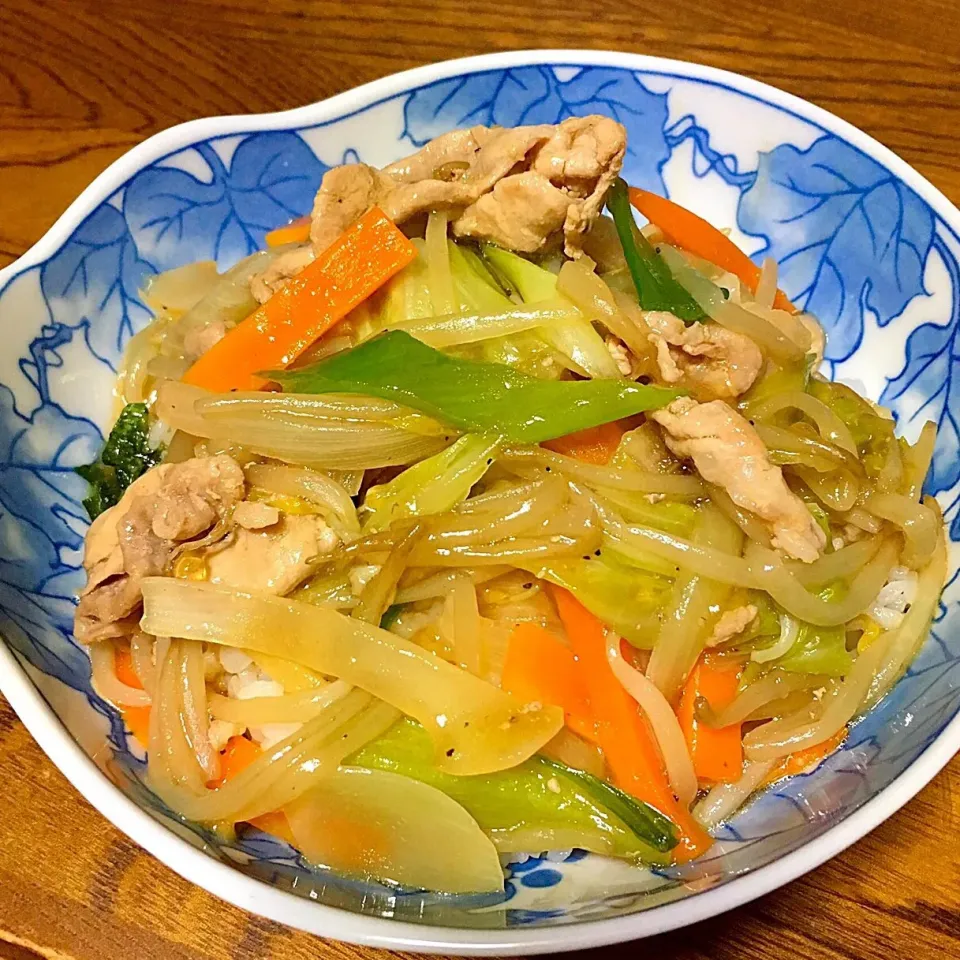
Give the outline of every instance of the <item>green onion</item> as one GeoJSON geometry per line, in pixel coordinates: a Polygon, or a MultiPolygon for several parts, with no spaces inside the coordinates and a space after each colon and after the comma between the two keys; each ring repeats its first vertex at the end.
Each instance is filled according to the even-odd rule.
{"type": "Polygon", "coordinates": [[[499,435],[509,442],[536,443],[661,407],[680,395],[678,391],[620,380],[545,381],[505,365],[457,358],[435,350],[401,331],[390,331],[349,350],[302,368],[264,373],[288,392],[311,394],[353,394],[389,399],[442,420],[466,432],[499,435]]]}
{"type": "Polygon", "coordinates": [[[636,289],[640,305],[644,310],[669,312],[688,323],[707,319],[705,313],[690,293],[675,280],[668,266],[659,256],[649,242],[636,227],[625,182],[619,178],[607,194],[607,205],[612,215],[623,250],[625,259],[636,289]]]}

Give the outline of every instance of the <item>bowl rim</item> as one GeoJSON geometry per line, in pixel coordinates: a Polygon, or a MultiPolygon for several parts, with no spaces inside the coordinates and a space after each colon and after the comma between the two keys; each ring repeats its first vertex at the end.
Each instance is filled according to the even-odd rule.
{"type": "MultiPolygon", "coordinates": [[[[685,899],[620,917],[537,927],[518,927],[495,931],[418,924],[363,915],[303,898],[246,875],[201,851],[155,820],[116,787],[74,740],[0,635],[0,689],[38,744],[79,792],[106,818],[178,875],[239,908],[316,935],[374,947],[460,955],[522,955],[607,945],[671,931],[722,913],[772,891],[822,864],[874,829],[917,794],[960,750],[960,715],[959,711],[903,772],[859,808],[804,845],[762,867],[685,899]]],[[[206,139],[279,129],[323,126],[361,112],[411,89],[462,74],[525,66],[605,66],[711,83],[785,111],[842,138],[879,162],[915,191],[959,237],[960,213],[944,194],[886,146],[828,111],[771,85],[729,71],[677,59],[602,50],[544,49],[502,52],[443,61],[389,75],[309,105],[275,113],[233,115],[192,120],[157,133],[124,153],[99,174],[34,245],[0,272],[0,294],[14,278],[51,257],[83,221],[141,168],[206,139]]]]}

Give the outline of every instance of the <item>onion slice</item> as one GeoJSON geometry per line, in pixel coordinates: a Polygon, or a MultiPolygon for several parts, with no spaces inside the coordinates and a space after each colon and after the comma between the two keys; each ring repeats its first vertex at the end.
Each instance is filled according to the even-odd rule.
{"type": "Polygon", "coordinates": [[[438,768],[459,775],[495,772],[524,761],[555,735],[564,722],[560,708],[527,706],[503,691],[443,661],[413,643],[364,622],[346,617],[331,609],[287,599],[245,594],[210,584],[152,576],[143,581],[144,627],[151,633],[239,647],[298,662],[316,672],[338,677],[367,691],[421,722],[436,742],[438,768]]]}
{"type": "Polygon", "coordinates": [[[115,671],[115,649],[112,641],[104,640],[90,645],[88,649],[92,667],[92,679],[97,692],[105,699],[119,706],[142,707],[150,705],[152,701],[148,692],[124,684],[117,677],[115,671]]]}

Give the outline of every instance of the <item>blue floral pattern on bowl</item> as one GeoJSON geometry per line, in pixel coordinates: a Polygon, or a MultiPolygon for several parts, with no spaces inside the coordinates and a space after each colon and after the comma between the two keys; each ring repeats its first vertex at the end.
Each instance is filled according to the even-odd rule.
{"type": "Polygon", "coordinates": [[[183,823],[146,786],[143,752],[128,738],[117,713],[92,691],[88,658],[71,637],[74,597],[81,584],[84,485],[72,468],[93,458],[112,416],[111,384],[126,343],[150,318],[139,292],[149,275],[198,259],[214,259],[222,270],[261,245],[266,231],[308,210],[327,167],[354,158],[381,164],[411,152],[437,134],[464,125],[543,123],[595,112],[614,116],[630,131],[624,175],[632,183],[673,197],[725,226],[754,258],[775,257],[787,296],[818,315],[828,332],[827,371],[856,381],[895,412],[903,430],[913,437],[925,419],[936,419],[940,433],[927,491],[939,497],[954,541],[960,541],[960,426],[952,379],[960,370],[960,238],[953,227],[895,173],[847,140],[785,106],[725,83],[669,71],[583,64],[573,60],[467,72],[403,90],[351,113],[284,129],[256,130],[256,120],[150,161],[88,215],[47,259],[7,270],[0,294],[0,326],[5,346],[0,365],[0,634],[63,723],[126,795],[195,846],[257,879],[350,911],[426,923],[482,929],[563,923],[620,916],[690,896],[783,857],[828,830],[890,784],[931,744],[960,709],[960,593],[953,573],[929,641],[893,692],[853,729],[845,745],[816,772],[780,783],[718,831],[718,845],[698,862],[644,873],[580,852],[545,860],[536,856],[508,867],[502,897],[452,898],[367,884],[313,871],[288,844],[248,828],[230,845],[195,825],[183,823]]]}

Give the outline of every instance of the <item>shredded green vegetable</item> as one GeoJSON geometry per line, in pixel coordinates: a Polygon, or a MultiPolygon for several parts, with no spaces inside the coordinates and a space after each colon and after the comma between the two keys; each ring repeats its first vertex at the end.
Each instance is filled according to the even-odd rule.
{"type": "Polygon", "coordinates": [[[748,650],[758,645],[752,641],[762,640],[764,646],[773,641],[765,638],[777,638],[780,633],[780,617],[781,611],[767,594],[758,590],[750,590],[746,601],[757,609],[757,615],[752,622],[739,636],[736,646],[739,650],[744,647],[748,650]]]}
{"type": "MultiPolygon", "coordinates": [[[[841,677],[848,672],[854,660],[846,647],[846,632],[844,626],[822,627],[800,621],[798,636],[789,651],[778,659],[761,664],[755,663],[748,664],[741,681],[741,686],[751,682],[773,667],[796,673],[841,677]]],[[[742,652],[765,647],[775,642],[780,630],[779,618],[782,611],[764,594],[751,591],[750,602],[758,606],[758,617],[744,633],[735,647],[742,652]]],[[[822,600],[833,601],[841,599],[847,587],[839,581],[819,589],[818,595],[822,600]]]]}
{"type": "Polygon", "coordinates": [[[874,480],[879,476],[887,459],[890,446],[896,442],[894,421],[879,415],[870,404],[849,387],[842,383],[824,380],[820,377],[812,377],[806,390],[815,398],[826,404],[850,429],[867,475],[874,480]]]}
{"type": "Polygon", "coordinates": [[[438,453],[406,469],[388,483],[371,487],[367,492],[363,506],[370,511],[364,523],[364,533],[372,533],[384,530],[397,520],[437,514],[451,509],[468,496],[472,486],[480,480],[493,462],[499,443],[498,438],[473,435],[466,435],[438,453]]]}
{"type": "Polygon", "coordinates": [[[390,331],[349,350],[300,369],[265,373],[289,392],[313,394],[340,393],[380,397],[395,401],[438,418],[464,431],[500,435],[510,442],[536,443],[661,407],[680,395],[678,391],[621,380],[543,381],[506,366],[451,357],[420,342],[402,331],[390,331]]]}
{"type": "Polygon", "coordinates": [[[349,764],[397,773],[431,785],[462,805],[503,852],[549,849],[550,840],[559,835],[579,847],[643,862],[662,862],[677,843],[676,829],[670,820],[656,810],[591,775],[538,755],[515,767],[491,774],[462,777],[440,772],[435,766],[431,739],[417,723],[406,718],[348,760],[349,764]]]}
{"type": "Polygon", "coordinates": [[[572,592],[585,607],[633,645],[642,649],[651,649],[660,631],[658,615],[669,594],[670,580],[665,577],[627,565],[612,550],[603,549],[572,560],[554,560],[529,571],[572,592]]]}
{"type": "Polygon", "coordinates": [[[852,664],[852,657],[846,648],[845,641],[846,637],[844,627],[821,627],[808,624],[802,624],[797,639],[789,653],[778,660],[772,662],[772,665],[792,672],[840,677],[848,673],[852,664]]]}
{"type": "Polygon", "coordinates": [[[76,468],[76,472],[90,484],[90,493],[82,502],[92,520],[107,509],[118,503],[127,487],[147,470],[160,461],[161,451],[157,449],[150,449],[148,442],[149,418],[147,406],[143,403],[133,403],[125,406],[110,433],[97,461],[76,468]]]}
{"type": "Polygon", "coordinates": [[[618,379],[619,372],[602,339],[586,316],[581,315],[572,303],[557,294],[558,276],[514,253],[490,244],[484,244],[482,248],[484,259],[497,275],[505,278],[525,303],[540,303],[569,304],[569,315],[538,328],[537,334],[564,358],[573,369],[596,379],[618,379]]]}
{"type": "Polygon", "coordinates": [[[817,357],[812,353],[806,355],[802,365],[791,364],[781,368],[774,366],[771,361],[767,360],[767,371],[739,400],[740,410],[748,409],[753,404],[758,404],[767,399],[776,395],[793,391],[806,391],[810,383],[812,372],[816,365],[817,357]]]}

